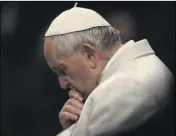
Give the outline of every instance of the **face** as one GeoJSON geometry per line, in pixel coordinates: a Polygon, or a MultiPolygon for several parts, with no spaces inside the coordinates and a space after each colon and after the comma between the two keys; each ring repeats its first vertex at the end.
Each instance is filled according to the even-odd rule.
{"type": "Polygon", "coordinates": [[[105,61],[102,61],[102,59],[99,59],[100,56],[96,50],[91,47],[92,46],[86,45],[79,51],[74,52],[68,55],[60,54],[56,50],[53,44],[52,39],[46,38],[44,48],[44,53],[48,64],[51,69],[57,74],[60,84],[63,89],[67,88],[73,89],[79,92],[84,96],[86,97],[95,89],[97,85],[97,81],[99,78],[105,66],[105,61]]]}

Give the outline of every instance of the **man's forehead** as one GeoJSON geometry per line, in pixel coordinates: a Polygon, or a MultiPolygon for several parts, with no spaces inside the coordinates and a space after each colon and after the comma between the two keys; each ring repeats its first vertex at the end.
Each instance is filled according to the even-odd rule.
{"type": "Polygon", "coordinates": [[[53,41],[52,38],[46,37],[44,40],[44,54],[46,57],[51,56],[52,56],[53,50],[53,44],[52,46],[53,41]]]}
{"type": "Polygon", "coordinates": [[[54,47],[56,37],[55,39],[55,36],[51,36],[49,37],[45,37],[44,40],[44,44],[45,48],[48,48],[46,49],[50,48],[50,49],[54,47]]]}
{"type": "Polygon", "coordinates": [[[57,58],[51,57],[53,58],[50,57],[46,57],[48,64],[50,67],[63,67],[64,66],[65,68],[65,64],[64,61],[60,60],[57,58]]]}
{"type": "Polygon", "coordinates": [[[62,59],[63,58],[61,54],[58,52],[57,53],[55,48],[53,47],[55,47],[54,43],[55,45],[54,39],[55,41],[55,37],[53,36],[49,37],[45,37],[45,41],[44,46],[45,46],[44,53],[49,65],[52,67],[58,66],[62,66],[66,64],[65,63],[62,59]]]}
{"type": "Polygon", "coordinates": [[[58,62],[58,57],[56,60],[56,55],[57,57],[56,53],[57,55],[55,47],[54,43],[55,45],[54,39],[55,41],[55,37],[51,36],[53,37],[47,37],[45,38],[44,47],[44,54],[47,60],[50,61],[56,61],[57,60],[58,62]]]}

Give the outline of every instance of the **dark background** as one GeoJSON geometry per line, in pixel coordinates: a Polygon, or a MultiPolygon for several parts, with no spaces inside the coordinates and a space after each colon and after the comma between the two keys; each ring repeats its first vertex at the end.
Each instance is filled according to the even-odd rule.
{"type": "MultiPolygon", "coordinates": [[[[67,92],[61,89],[58,83],[56,75],[50,71],[45,61],[43,54],[43,37],[49,25],[54,18],[63,11],[67,9],[72,8],[75,2],[1,2],[1,135],[4,136],[53,136],[62,130],[58,120],[58,114],[62,106],[68,97],[67,92]]],[[[174,5],[170,2],[78,2],[78,6],[83,7],[90,8],[96,11],[108,19],[111,13],[117,10],[122,10],[131,14],[135,20],[135,34],[130,37],[136,40],[147,39],[155,51],[157,56],[166,64],[175,75],[175,62],[174,23],[174,5]]]]}

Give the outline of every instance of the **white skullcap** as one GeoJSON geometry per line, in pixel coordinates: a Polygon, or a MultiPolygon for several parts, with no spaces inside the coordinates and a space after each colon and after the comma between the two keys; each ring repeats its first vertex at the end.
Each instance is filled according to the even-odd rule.
{"type": "Polygon", "coordinates": [[[83,8],[79,7],[74,7],[70,9],[63,12],[57,17],[53,20],[46,33],[45,36],[51,36],[63,34],[85,30],[95,27],[106,26],[110,26],[110,24],[100,15],[96,12],[90,9],[83,8]]]}

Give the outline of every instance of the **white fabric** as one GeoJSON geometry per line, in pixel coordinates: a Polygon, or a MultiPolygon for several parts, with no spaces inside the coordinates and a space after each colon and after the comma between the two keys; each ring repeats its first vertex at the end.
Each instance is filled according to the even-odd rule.
{"type": "Polygon", "coordinates": [[[64,130],[55,136],[70,136],[75,127],[75,124],[74,124],[68,128],[65,130],[64,130]]]}
{"type": "Polygon", "coordinates": [[[100,83],[96,89],[90,94],[85,103],[81,114],[79,119],[77,123],[73,125],[75,129],[63,131],[61,135],[57,136],[110,136],[115,133],[117,134],[123,131],[125,131],[133,127],[133,128],[143,123],[147,120],[159,110],[165,104],[166,100],[172,80],[172,75],[170,71],[156,55],[150,46],[147,40],[144,39],[138,42],[131,41],[121,47],[114,55],[108,63],[104,70],[100,79],[100,83]],[[69,131],[69,134],[66,132],[69,131]]]}
{"type": "Polygon", "coordinates": [[[94,27],[105,26],[110,26],[110,24],[100,15],[96,12],[90,9],[83,8],[77,7],[73,7],[75,8],[72,8],[63,12],[57,17],[53,20],[46,33],[45,36],[51,36],[56,35],[65,34],[78,31],[86,30],[94,27]]]}

